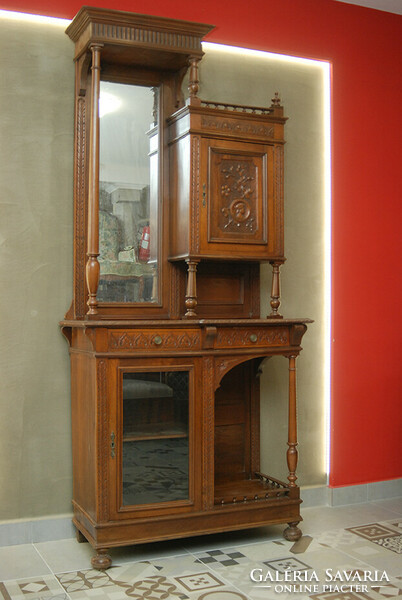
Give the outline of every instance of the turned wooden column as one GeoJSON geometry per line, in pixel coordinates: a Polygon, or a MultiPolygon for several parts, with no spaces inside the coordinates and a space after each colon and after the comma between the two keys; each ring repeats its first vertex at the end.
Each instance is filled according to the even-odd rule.
{"type": "Polygon", "coordinates": [[[188,89],[189,93],[189,103],[192,105],[201,105],[201,100],[197,96],[199,88],[198,64],[201,58],[192,56],[189,60],[190,65],[188,89]]]}
{"type": "Polygon", "coordinates": [[[89,176],[88,199],[88,239],[86,273],[86,277],[88,292],[88,315],[97,315],[97,301],[96,296],[99,283],[100,269],[98,260],[99,252],[99,107],[100,85],[100,53],[102,45],[95,44],[91,46],[92,57],[91,112],[89,147],[89,176]]]}
{"type": "Polygon", "coordinates": [[[298,458],[297,443],[297,418],[296,395],[296,355],[291,355],[289,358],[289,402],[288,425],[288,438],[287,463],[289,471],[288,479],[290,487],[296,487],[296,471],[298,458]]]}
{"type": "Polygon", "coordinates": [[[280,266],[284,263],[277,261],[269,261],[273,269],[272,280],[271,295],[271,299],[270,303],[272,311],[268,316],[268,318],[282,318],[282,316],[278,311],[280,304],[280,266]]]}
{"type": "Polygon", "coordinates": [[[184,316],[187,318],[196,318],[196,314],[195,309],[197,305],[196,278],[196,272],[197,268],[198,260],[195,261],[187,258],[186,262],[188,266],[188,273],[186,294],[185,305],[187,310],[184,316]]]}

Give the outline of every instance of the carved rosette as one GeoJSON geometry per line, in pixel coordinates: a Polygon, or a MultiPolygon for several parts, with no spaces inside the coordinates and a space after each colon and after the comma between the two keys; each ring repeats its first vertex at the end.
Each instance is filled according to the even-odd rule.
{"type": "Polygon", "coordinates": [[[222,205],[219,226],[222,231],[246,233],[254,233],[257,224],[256,213],[256,167],[251,160],[237,160],[222,158],[220,163],[219,178],[219,189],[222,205]]]}
{"type": "Polygon", "coordinates": [[[199,349],[201,339],[199,333],[184,332],[180,333],[160,333],[156,330],[153,332],[117,333],[111,332],[109,338],[109,348],[112,350],[130,350],[161,349],[166,350],[173,349],[199,349]]]}

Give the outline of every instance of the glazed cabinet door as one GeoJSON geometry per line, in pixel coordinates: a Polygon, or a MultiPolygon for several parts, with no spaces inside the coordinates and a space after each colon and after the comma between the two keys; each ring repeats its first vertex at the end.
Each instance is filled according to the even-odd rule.
{"type": "Polygon", "coordinates": [[[111,414],[112,431],[110,440],[111,518],[126,518],[134,515],[151,516],[200,509],[201,475],[196,458],[200,453],[201,434],[196,425],[202,421],[198,413],[200,409],[196,402],[195,394],[198,371],[197,360],[153,359],[115,361],[115,391],[111,414]]]}

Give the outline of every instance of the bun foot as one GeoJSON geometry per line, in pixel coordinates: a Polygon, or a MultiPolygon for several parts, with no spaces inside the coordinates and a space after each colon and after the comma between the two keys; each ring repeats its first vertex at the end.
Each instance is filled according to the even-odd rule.
{"type": "Polygon", "coordinates": [[[96,556],[92,557],[91,562],[94,569],[102,571],[108,569],[112,565],[112,561],[111,557],[107,554],[108,550],[106,549],[98,549],[96,556]]]}
{"type": "Polygon", "coordinates": [[[286,540],[295,542],[300,539],[302,535],[302,531],[297,526],[299,522],[291,522],[293,523],[288,523],[289,526],[284,530],[283,535],[286,540]]]}

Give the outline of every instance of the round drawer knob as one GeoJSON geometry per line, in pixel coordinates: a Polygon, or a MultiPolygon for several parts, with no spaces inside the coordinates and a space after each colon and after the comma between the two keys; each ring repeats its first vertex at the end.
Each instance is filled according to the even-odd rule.
{"type": "Polygon", "coordinates": [[[256,334],[251,334],[249,337],[250,341],[253,343],[257,342],[257,338],[258,339],[256,334]]]}
{"type": "Polygon", "coordinates": [[[161,345],[162,344],[162,340],[161,336],[157,335],[153,337],[153,343],[157,345],[161,345]]]}

